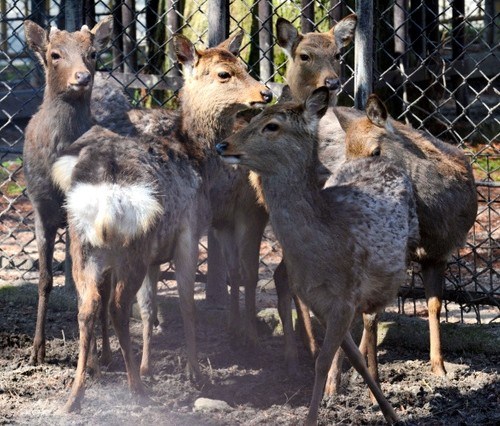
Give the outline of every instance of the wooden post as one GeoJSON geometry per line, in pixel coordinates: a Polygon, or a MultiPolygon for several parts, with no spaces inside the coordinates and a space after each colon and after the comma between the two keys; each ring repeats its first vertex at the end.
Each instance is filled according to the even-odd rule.
{"type": "MultiPolygon", "coordinates": [[[[2,19],[0,25],[0,50],[7,52],[8,48],[7,37],[8,32],[7,29],[7,24],[6,20],[2,19]]],[[[6,16],[6,0],[0,0],[0,12],[1,16],[6,16]]]]}
{"type": "Polygon", "coordinates": [[[229,37],[229,1],[219,0],[209,0],[208,11],[208,27],[209,47],[214,47],[229,37]]]}
{"type": "Polygon", "coordinates": [[[489,47],[493,47],[495,42],[495,29],[496,27],[494,19],[495,15],[495,0],[485,0],[484,15],[484,24],[485,28],[484,35],[484,39],[486,43],[489,47]]]}
{"type": "Polygon", "coordinates": [[[120,72],[122,71],[123,53],[123,44],[122,33],[123,29],[122,22],[122,15],[121,0],[114,0],[113,3],[112,13],[113,15],[113,33],[112,38],[114,42],[112,46],[113,58],[113,70],[120,72]]]}
{"type": "MultiPolygon", "coordinates": [[[[167,39],[180,30],[182,24],[181,19],[181,1],[179,0],[167,0],[167,39]]],[[[170,64],[175,64],[176,60],[175,56],[172,51],[168,48],[168,56],[170,64]]],[[[180,72],[177,67],[173,67],[170,71],[169,75],[174,76],[180,76],[180,72]]]]}
{"type": "Polygon", "coordinates": [[[373,2],[370,0],[358,0],[356,11],[358,21],[355,33],[355,69],[354,80],[355,90],[354,94],[355,100],[355,107],[358,109],[364,109],[368,97],[372,92],[373,47],[373,2]]]}
{"type": "Polygon", "coordinates": [[[314,26],[315,28],[314,21],[315,21],[314,16],[314,0],[301,0],[301,29],[302,33],[306,33],[314,31],[314,26]]]}
{"type": "Polygon", "coordinates": [[[268,0],[259,0],[258,10],[259,18],[259,36],[260,58],[260,79],[265,83],[272,79],[273,73],[273,40],[272,33],[273,35],[272,20],[272,1],[268,0]]]}

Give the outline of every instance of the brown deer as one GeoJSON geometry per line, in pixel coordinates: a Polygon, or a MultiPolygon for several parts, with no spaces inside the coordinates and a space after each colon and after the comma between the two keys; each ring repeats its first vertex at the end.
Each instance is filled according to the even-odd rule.
{"type": "MultiPolygon", "coordinates": [[[[440,141],[433,137],[398,123],[394,124],[396,137],[392,135],[385,140],[382,156],[387,154],[390,145],[390,152],[397,152],[409,175],[417,195],[417,209],[421,232],[421,245],[413,252],[412,259],[421,264],[425,290],[429,311],[430,345],[430,357],[432,373],[445,376],[445,372],[440,342],[439,319],[441,309],[444,274],[447,262],[452,251],[460,247],[474,222],[477,210],[477,203],[473,177],[467,159],[460,150],[440,141]],[[456,163],[455,167],[450,167],[450,163],[456,163]]],[[[335,53],[334,49],[317,50],[311,61],[300,61],[300,46],[304,37],[285,24],[286,32],[278,23],[277,32],[282,34],[278,39],[281,45],[293,59],[288,63],[287,76],[293,98],[298,101],[304,101],[314,87],[311,81],[321,84],[321,79],[314,77],[324,75],[322,67],[314,68],[317,55],[331,58],[335,53]]],[[[319,154],[321,162],[333,173],[345,157],[344,138],[345,132],[335,114],[342,115],[344,122],[364,117],[364,113],[346,108],[330,108],[321,121],[319,130],[320,138],[319,154]]],[[[286,271],[278,270],[279,274],[275,275],[277,288],[285,286],[279,281],[286,281],[286,271]]],[[[373,329],[377,325],[366,318],[366,325],[373,329]]],[[[331,73],[335,73],[335,68],[331,66],[331,73]]],[[[321,63],[328,67],[328,61],[321,63]]],[[[306,312],[303,316],[308,320],[306,312]]]]}
{"type": "Polygon", "coordinates": [[[285,261],[292,289],[314,312],[326,327],[325,338],[316,361],[316,372],[312,398],[306,424],[316,424],[325,381],[335,352],[341,346],[375,395],[385,417],[389,424],[397,420],[397,416],[366,368],[364,361],[349,332],[349,328],[356,313],[376,312],[393,299],[405,274],[409,252],[418,237],[418,226],[411,184],[405,172],[380,156],[358,159],[344,163],[337,172],[336,185],[320,191],[317,180],[318,154],[318,123],[328,108],[329,92],[325,87],[314,90],[304,104],[284,103],[269,107],[245,128],[218,145],[217,150],[227,162],[248,167],[259,174],[272,225],[285,253],[285,261]]]}
{"type": "Polygon", "coordinates": [[[53,28],[48,32],[30,20],[24,22],[26,40],[29,47],[34,52],[44,68],[46,79],[43,101],[38,112],[31,119],[26,129],[23,157],[28,194],[33,206],[35,219],[35,232],[39,256],[38,309],[35,336],[30,360],[32,364],[43,363],[45,358],[45,328],[48,300],[53,284],[52,260],[57,229],[65,226],[66,218],[62,206],[64,199],[63,193],[53,185],[50,178],[52,166],[60,152],[73,142],[93,125],[90,109],[90,100],[96,61],[96,53],[107,44],[111,31],[111,19],[100,21],[91,31],[84,25],[80,31],[71,33],[53,28]]]}
{"type": "MultiPolygon", "coordinates": [[[[161,263],[174,260],[187,347],[189,377],[197,378],[201,375],[197,357],[195,328],[194,284],[198,254],[198,241],[211,221],[210,186],[217,183],[212,174],[218,172],[220,159],[215,155],[215,143],[228,135],[233,127],[235,114],[241,109],[261,106],[271,100],[269,89],[251,77],[235,54],[239,49],[242,36],[241,32],[214,48],[199,52],[188,39],[179,35],[173,38],[173,46],[179,62],[184,66],[185,82],[180,95],[181,109],[174,126],[156,137],[138,134],[130,138],[97,126],[85,134],[58,160],[63,164],[72,164],[65,174],[59,169],[55,176],[67,195],[67,209],[75,283],[81,299],[79,310],[80,350],[75,380],[65,409],[70,412],[78,408],[84,395],[85,368],[97,310],[100,304],[107,306],[111,280],[116,288],[109,304],[112,318],[125,361],[129,386],[132,392],[143,396],[144,388],[132,354],[129,330],[129,315],[132,302],[144,279],[156,283],[154,275],[161,263]]],[[[139,118],[145,114],[138,111],[139,118]]]]}
{"type": "MultiPolygon", "coordinates": [[[[386,108],[376,95],[370,95],[366,108],[366,118],[353,118],[352,114],[345,114],[345,109],[334,109],[340,124],[346,133],[346,159],[370,156],[374,153],[388,159],[403,168],[409,176],[415,189],[416,206],[420,229],[420,242],[411,252],[411,259],[421,264],[428,306],[431,344],[431,360],[432,370],[435,374],[444,375],[445,371],[440,347],[439,322],[444,272],[447,260],[453,251],[462,245],[469,229],[473,225],[477,211],[477,197],[471,167],[462,150],[441,141],[429,135],[393,120],[388,115],[386,108]]],[[[368,355],[368,365],[373,376],[378,380],[376,352],[376,316],[364,315],[364,331],[361,346],[362,351],[368,355]]],[[[331,393],[337,388],[339,365],[333,365],[326,392],[331,393]]],[[[335,186],[335,173],[326,184],[335,186]]]]}

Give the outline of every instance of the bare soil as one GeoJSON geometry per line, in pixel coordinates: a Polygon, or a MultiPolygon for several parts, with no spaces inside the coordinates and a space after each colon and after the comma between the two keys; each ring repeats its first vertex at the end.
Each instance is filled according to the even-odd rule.
{"type": "MultiPolygon", "coordinates": [[[[199,357],[206,382],[196,385],[187,381],[184,374],[185,356],[183,331],[174,288],[162,286],[160,297],[163,327],[155,333],[153,344],[154,376],[144,379],[150,400],[138,400],[128,392],[124,364],[115,337],[112,342],[114,352],[112,364],[104,367],[100,378],[88,378],[87,390],[80,412],[66,415],[60,411],[67,398],[76,367],[78,338],[75,296],[68,297],[62,286],[54,288],[49,308],[47,360],[44,365],[32,366],[28,363],[36,313],[36,290],[34,284],[0,287],[0,424],[59,425],[65,424],[122,425],[149,424],[174,425],[252,425],[261,424],[284,425],[303,423],[311,395],[314,373],[312,361],[302,348],[300,354],[300,374],[296,377],[288,376],[283,360],[283,339],[276,331],[271,317],[261,322],[259,345],[253,350],[229,339],[226,330],[226,311],[208,310],[202,297],[203,285],[197,287],[199,357]],[[224,401],[230,406],[225,410],[195,412],[194,403],[200,397],[224,401]]],[[[389,323],[387,334],[396,336],[382,342],[379,353],[382,387],[401,419],[401,425],[450,425],[455,424],[480,425],[500,423],[500,350],[497,344],[489,345],[475,344],[445,349],[447,377],[443,379],[430,374],[426,344],[414,344],[416,337],[411,333],[412,327],[426,330],[426,321],[416,318],[410,324],[409,332],[398,333],[398,323],[389,323]]],[[[348,370],[343,377],[343,393],[323,403],[320,412],[320,424],[383,424],[383,418],[378,408],[372,406],[367,397],[367,388],[357,375],[348,370]]],[[[140,321],[132,318],[131,327],[138,360],[142,343],[140,321]]],[[[458,340],[465,339],[471,325],[450,324],[458,340]]],[[[500,329],[498,325],[483,326],[498,337],[500,329]]],[[[272,301],[274,296],[271,291],[263,300],[272,301]]]]}

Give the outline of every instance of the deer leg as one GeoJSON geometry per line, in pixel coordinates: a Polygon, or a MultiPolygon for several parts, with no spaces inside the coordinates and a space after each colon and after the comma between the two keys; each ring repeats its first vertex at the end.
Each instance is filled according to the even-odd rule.
{"type": "Polygon", "coordinates": [[[308,415],[306,421],[306,425],[317,425],[318,411],[327,377],[335,353],[339,348],[341,343],[349,329],[355,311],[343,301],[335,300],[329,308],[329,312],[325,322],[326,326],[325,337],[320,351],[316,360],[315,369],[315,379],[313,388],[313,392],[308,415]]]}
{"type": "Polygon", "coordinates": [[[146,274],[146,267],[135,262],[130,259],[126,259],[121,266],[123,267],[125,262],[129,262],[116,278],[117,278],[113,299],[110,305],[110,310],[114,328],[119,341],[126,367],[129,388],[132,393],[141,396],[145,395],[144,387],[140,377],[139,371],[132,352],[129,326],[131,309],[133,300],[146,274]]]}
{"type": "Polygon", "coordinates": [[[64,412],[71,412],[79,409],[85,392],[85,370],[92,348],[94,327],[98,309],[101,302],[101,296],[99,293],[99,286],[95,263],[90,260],[87,260],[88,269],[83,263],[83,254],[80,252],[75,256],[77,249],[73,246],[73,274],[79,297],[78,319],[80,339],[79,340],[79,356],[74,380],[69,398],[64,408],[64,412]]]}
{"type": "MultiPolygon", "coordinates": [[[[359,349],[363,357],[366,358],[369,372],[377,384],[380,383],[378,371],[377,346],[377,340],[378,332],[377,328],[378,322],[378,314],[363,314],[363,323],[364,325],[362,337],[359,349]]],[[[373,404],[375,402],[375,397],[371,391],[370,393],[370,398],[373,404]]]]}
{"type": "Polygon", "coordinates": [[[350,333],[347,333],[342,343],[342,347],[349,359],[351,363],[368,385],[369,388],[375,397],[387,422],[392,424],[398,421],[398,418],[392,407],[383,394],[379,386],[375,381],[369,371],[363,358],[350,333]]]}
{"type": "Polygon", "coordinates": [[[433,373],[439,376],[445,376],[446,372],[442,355],[440,329],[440,316],[442,304],[442,298],[444,282],[444,272],[446,268],[446,262],[443,261],[436,264],[422,264],[422,269],[423,281],[428,308],[430,337],[430,353],[431,369],[433,373]]]}
{"type": "Polygon", "coordinates": [[[194,300],[194,288],[198,255],[198,241],[193,231],[189,227],[183,234],[179,236],[174,257],[176,272],[175,272],[179,294],[180,302],[180,306],[183,322],[186,341],[188,362],[187,361],[186,372],[189,379],[197,381],[201,378],[201,373],[197,357],[196,334],[196,316],[194,300]]]}
{"type": "Polygon", "coordinates": [[[223,252],[229,278],[230,288],[230,305],[228,329],[229,335],[232,339],[236,339],[240,337],[241,324],[239,302],[239,295],[240,285],[242,280],[239,271],[239,257],[238,246],[235,239],[234,229],[225,226],[224,228],[218,229],[215,233],[219,246],[223,252]]]}
{"type": "Polygon", "coordinates": [[[110,271],[105,277],[106,283],[103,287],[102,298],[102,302],[100,314],[101,325],[102,343],[102,350],[100,360],[101,365],[110,365],[112,358],[112,354],[110,346],[109,335],[109,303],[112,290],[114,286],[114,280],[113,275],[110,271]]]}
{"type": "Polygon", "coordinates": [[[258,338],[257,333],[256,289],[258,282],[258,277],[260,250],[261,241],[268,218],[267,214],[264,209],[260,208],[250,210],[251,214],[247,212],[243,215],[239,215],[236,222],[236,239],[238,246],[238,252],[240,256],[238,259],[241,276],[245,291],[244,337],[247,345],[252,348],[256,347],[258,338]]]}
{"type": "Polygon", "coordinates": [[[293,322],[291,308],[291,293],[289,285],[284,261],[282,260],[275,270],[273,276],[277,293],[278,301],[278,311],[282,324],[285,343],[285,360],[289,374],[297,374],[298,370],[298,356],[297,345],[295,339],[295,334],[293,328],[293,322]]]}
{"type": "Polygon", "coordinates": [[[208,267],[206,289],[206,300],[208,305],[217,308],[226,308],[228,295],[227,292],[227,269],[222,249],[216,236],[216,231],[213,229],[209,229],[207,240],[208,244],[208,257],[207,261],[208,267]]]}
{"type": "Polygon", "coordinates": [[[154,323],[157,318],[157,292],[160,269],[159,265],[151,265],[148,269],[146,276],[137,294],[137,298],[143,325],[143,350],[140,370],[141,376],[152,375],[151,362],[151,341],[154,323]]]}
{"type": "Polygon", "coordinates": [[[39,271],[38,298],[37,319],[34,340],[30,360],[30,364],[35,365],[44,362],[46,341],[45,326],[49,296],[53,286],[53,277],[52,264],[57,226],[56,226],[43,218],[38,208],[34,206],[35,210],[35,232],[39,258],[39,271]]]}
{"type": "Polygon", "coordinates": [[[310,354],[313,359],[317,357],[319,350],[319,348],[315,338],[310,314],[309,309],[304,303],[298,296],[294,295],[293,297],[297,312],[298,327],[300,327],[301,332],[300,332],[303,342],[310,354]]]}
{"type": "Polygon", "coordinates": [[[339,392],[341,383],[341,378],[342,366],[344,358],[344,353],[340,347],[335,354],[330,368],[325,386],[324,395],[326,397],[331,397],[339,392]]]}

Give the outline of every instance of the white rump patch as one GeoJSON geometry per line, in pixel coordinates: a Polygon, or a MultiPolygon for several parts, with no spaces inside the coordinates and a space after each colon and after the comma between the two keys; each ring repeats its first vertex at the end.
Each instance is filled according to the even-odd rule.
{"type": "Polygon", "coordinates": [[[163,208],[155,196],[155,191],[146,185],[122,185],[107,183],[96,184],[78,183],[68,192],[66,204],[69,220],[85,241],[96,247],[102,247],[112,242],[126,244],[131,240],[147,232],[152,227],[163,212],[163,208]]]}
{"type": "Polygon", "coordinates": [[[71,184],[72,172],[78,161],[78,157],[74,156],[62,156],[55,162],[52,168],[52,179],[55,184],[65,193],[69,191],[71,184]]]}

